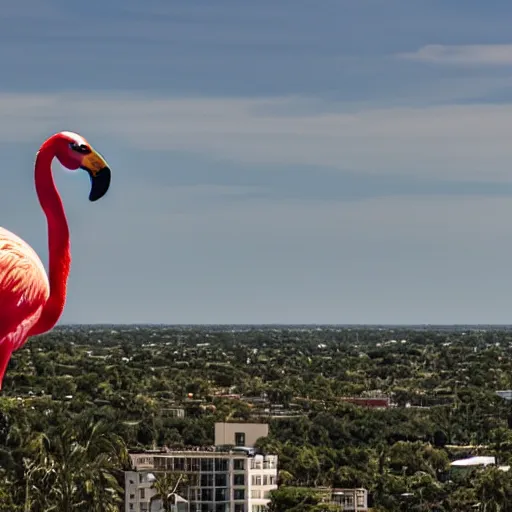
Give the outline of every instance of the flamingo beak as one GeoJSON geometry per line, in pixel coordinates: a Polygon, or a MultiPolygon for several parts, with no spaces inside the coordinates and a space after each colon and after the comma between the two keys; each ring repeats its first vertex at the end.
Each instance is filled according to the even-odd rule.
{"type": "Polygon", "coordinates": [[[109,188],[111,180],[111,171],[103,157],[98,153],[93,150],[84,156],[80,168],[88,172],[91,179],[91,189],[89,197],[89,201],[95,201],[101,198],[105,195],[109,188]]]}

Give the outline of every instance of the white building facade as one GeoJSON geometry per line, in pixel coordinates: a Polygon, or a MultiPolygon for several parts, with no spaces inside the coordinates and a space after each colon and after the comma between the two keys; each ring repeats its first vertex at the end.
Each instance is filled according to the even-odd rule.
{"type": "Polygon", "coordinates": [[[180,497],[186,501],[179,500],[177,510],[187,512],[263,512],[267,509],[270,491],[277,488],[277,455],[251,455],[239,452],[183,451],[173,451],[168,453],[144,453],[131,455],[134,470],[125,472],[125,480],[126,512],[161,512],[157,501],[151,504],[156,493],[153,484],[160,474],[167,472],[182,473],[188,475],[189,483],[180,497]]]}
{"type": "Polygon", "coordinates": [[[246,442],[255,430],[254,424],[237,424],[236,429],[216,427],[216,446],[181,451],[175,450],[158,451],[130,454],[133,470],[125,472],[125,512],[161,512],[161,501],[153,499],[158,492],[153,488],[155,480],[167,472],[187,475],[188,482],[179,493],[175,508],[176,512],[265,512],[268,507],[270,490],[277,489],[277,455],[255,454],[251,447],[229,447],[221,447],[226,443],[226,437],[238,435],[239,440],[246,442]],[[224,436],[228,429],[231,436],[224,436]]]}

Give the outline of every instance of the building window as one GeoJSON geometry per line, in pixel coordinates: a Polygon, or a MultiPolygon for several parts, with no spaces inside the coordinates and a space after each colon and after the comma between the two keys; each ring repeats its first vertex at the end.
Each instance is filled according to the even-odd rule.
{"type": "Polygon", "coordinates": [[[228,501],[227,490],[226,488],[217,488],[215,491],[215,501],[217,502],[224,501],[228,501]]]}
{"type": "Polygon", "coordinates": [[[245,470],[245,459],[234,459],[234,470],[245,470]]]}
{"type": "Polygon", "coordinates": [[[215,459],[215,471],[218,472],[226,472],[228,471],[229,463],[229,459],[215,459]]]}
{"type": "Polygon", "coordinates": [[[190,458],[188,462],[189,466],[189,470],[193,472],[199,472],[200,466],[200,460],[197,458],[190,458]]]}
{"type": "Polygon", "coordinates": [[[201,459],[201,472],[209,472],[213,471],[213,459],[209,458],[205,458],[207,459],[201,459]]]}
{"type": "Polygon", "coordinates": [[[245,489],[235,489],[234,492],[234,500],[245,500],[245,489]]]}
{"type": "Polygon", "coordinates": [[[213,490],[211,489],[203,488],[205,489],[201,489],[201,501],[213,501],[213,490]]]}
{"type": "Polygon", "coordinates": [[[141,489],[140,490],[140,499],[143,500],[145,499],[145,489],[143,488],[141,489]]]}
{"type": "Polygon", "coordinates": [[[254,475],[252,477],[252,485],[255,485],[260,486],[262,484],[261,477],[262,476],[258,476],[254,475]]]}
{"type": "Polygon", "coordinates": [[[217,473],[215,476],[215,486],[218,487],[227,487],[227,474],[225,473],[217,473]]]}
{"type": "Polygon", "coordinates": [[[213,487],[213,474],[201,474],[201,478],[200,479],[201,483],[201,487],[213,487]]]}
{"type": "Polygon", "coordinates": [[[269,485],[275,485],[276,483],[276,477],[271,475],[269,477],[269,485]]]}
{"type": "Polygon", "coordinates": [[[245,446],[245,433],[237,432],[235,434],[235,445],[238,446],[245,446]]]}
{"type": "Polygon", "coordinates": [[[251,490],[251,498],[254,499],[260,499],[261,497],[261,491],[259,490],[251,490]]]}
{"type": "Polygon", "coordinates": [[[263,463],[263,469],[275,469],[275,464],[273,461],[269,460],[264,460],[263,463]]]}
{"type": "Polygon", "coordinates": [[[234,474],[233,479],[233,485],[236,486],[244,486],[245,484],[245,474],[241,473],[243,474],[234,474]]]}
{"type": "Polygon", "coordinates": [[[246,504],[235,504],[234,508],[234,512],[246,512],[245,505],[246,504]]]}
{"type": "Polygon", "coordinates": [[[154,465],[155,469],[160,470],[165,470],[166,468],[166,458],[164,457],[155,457],[154,460],[154,465]]]}

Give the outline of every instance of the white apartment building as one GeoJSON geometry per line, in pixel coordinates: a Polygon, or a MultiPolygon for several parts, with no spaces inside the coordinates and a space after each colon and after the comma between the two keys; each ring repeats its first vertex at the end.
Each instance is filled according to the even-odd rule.
{"type": "Polygon", "coordinates": [[[178,498],[176,505],[176,512],[264,512],[267,508],[270,491],[277,488],[277,455],[255,454],[251,446],[225,448],[221,445],[247,444],[248,439],[255,441],[254,432],[265,431],[260,424],[234,424],[236,429],[219,427],[219,438],[216,431],[216,446],[179,451],[175,450],[165,450],[131,454],[133,470],[125,472],[125,512],[161,512],[161,501],[152,499],[156,494],[153,483],[159,475],[169,471],[188,474],[189,482],[178,498]],[[232,438],[237,438],[238,443],[226,442],[232,438]]]}

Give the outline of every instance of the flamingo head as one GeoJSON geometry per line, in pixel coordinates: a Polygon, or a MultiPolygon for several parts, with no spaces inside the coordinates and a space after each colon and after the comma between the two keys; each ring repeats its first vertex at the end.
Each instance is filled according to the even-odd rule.
{"type": "Polygon", "coordinates": [[[54,135],[54,142],[56,150],[55,155],[62,165],[70,170],[82,169],[88,173],[91,179],[91,189],[89,197],[89,201],[96,201],[105,195],[109,188],[111,179],[111,172],[109,167],[104,158],[81,136],[73,132],[64,131],[54,135]]]}

